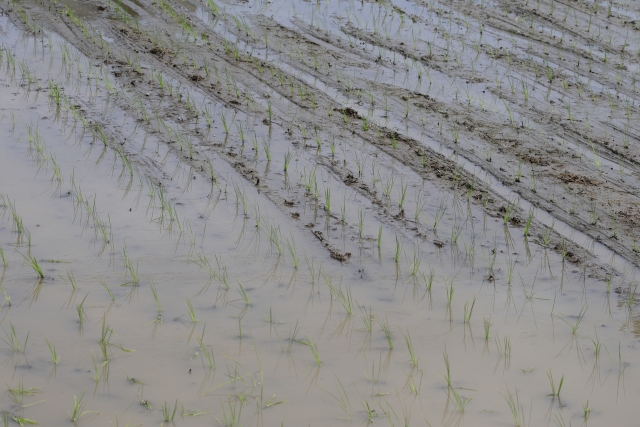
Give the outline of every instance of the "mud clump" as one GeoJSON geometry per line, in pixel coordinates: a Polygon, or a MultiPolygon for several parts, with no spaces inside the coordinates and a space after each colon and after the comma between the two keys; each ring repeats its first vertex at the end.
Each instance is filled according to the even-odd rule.
{"type": "Polygon", "coordinates": [[[566,171],[556,175],[556,177],[565,183],[569,183],[585,185],[590,186],[597,186],[601,184],[599,180],[566,171]]]}

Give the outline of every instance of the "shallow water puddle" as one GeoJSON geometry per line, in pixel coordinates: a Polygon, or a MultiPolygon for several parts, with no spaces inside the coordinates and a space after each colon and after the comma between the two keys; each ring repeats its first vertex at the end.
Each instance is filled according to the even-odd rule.
{"type": "MultiPolygon", "coordinates": [[[[141,42],[131,37],[127,46],[111,32],[109,44],[120,59],[96,59],[91,52],[66,45],[58,32],[34,39],[3,18],[4,42],[0,94],[0,166],[0,246],[6,265],[0,274],[0,339],[0,371],[9,391],[0,398],[3,415],[12,422],[125,424],[164,423],[239,425],[337,425],[381,423],[392,425],[451,425],[628,424],[635,415],[638,333],[634,301],[635,267],[553,215],[538,212],[530,236],[523,235],[530,203],[525,197],[506,203],[516,193],[497,176],[486,176],[484,185],[428,178],[410,160],[348,127],[367,114],[449,158],[472,175],[481,166],[458,155],[431,130],[425,135],[416,121],[404,123],[399,112],[358,106],[332,76],[317,80],[305,61],[254,49],[254,58],[271,62],[309,92],[318,91],[319,108],[351,106],[360,117],[313,119],[317,113],[275,85],[260,89],[255,81],[269,82],[258,73],[239,75],[236,90],[250,93],[245,103],[227,101],[224,86],[213,91],[154,56],[138,58],[141,42]],[[180,96],[157,86],[159,72],[180,96]],[[276,105],[273,124],[263,118],[272,101],[276,105]],[[253,148],[241,133],[255,130],[253,148]],[[236,130],[224,132],[222,112],[236,130]]],[[[355,13],[360,2],[333,2],[325,9],[295,2],[303,21],[319,19],[337,30],[337,17],[355,13]]],[[[277,20],[295,33],[302,28],[279,3],[224,4],[227,14],[275,12],[277,20]]],[[[167,35],[182,31],[152,2],[134,2],[144,25],[163,25],[167,35]]],[[[236,37],[223,28],[234,23],[223,18],[213,34],[235,43],[236,37]]],[[[192,3],[180,1],[175,10],[206,18],[192,3]]],[[[219,66],[238,67],[215,53],[210,56],[219,66]]],[[[354,79],[366,83],[380,70],[370,70],[354,79]]],[[[203,40],[184,43],[185,49],[203,49],[203,40]]],[[[99,14],[81,16],[106,26],[99,14]]],[[[348,74],[357,69],[351,63],[342,70],[348,74]]],[[[448,72],[437,72],[440,85],[448,72]]]]}

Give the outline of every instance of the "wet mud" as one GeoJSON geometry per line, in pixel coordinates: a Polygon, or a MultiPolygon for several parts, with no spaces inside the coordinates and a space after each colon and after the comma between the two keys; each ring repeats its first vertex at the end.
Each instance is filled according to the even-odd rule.
{"type": "Polygon", "coordinates": [[[620,424],[633,423],[638,339],[637,292],[640,147],[636,82],[640,36],[635,3],[536,1],[266,1],[160,0],[82,1],[0,1],[0,134],[0,214],[2,367],[8,393],[0,402],[6,422],[182,423],[227,425],[461,425],[620,424]]]}

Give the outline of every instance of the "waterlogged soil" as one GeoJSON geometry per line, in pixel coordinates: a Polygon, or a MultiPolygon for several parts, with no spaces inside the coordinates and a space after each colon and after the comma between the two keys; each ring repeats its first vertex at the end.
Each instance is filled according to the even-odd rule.
{"type": "Polygon", "coordinates": [[[632,425],[637,417],[640,335],[637,286],[640,149],[636,82],[640,36],[635,2],[487,1],[250,1],[146,0],[37,2],[1,0],[0,5],[0,331],[1,412],[7,423],[130,425],[370,425],[632,425]]]}

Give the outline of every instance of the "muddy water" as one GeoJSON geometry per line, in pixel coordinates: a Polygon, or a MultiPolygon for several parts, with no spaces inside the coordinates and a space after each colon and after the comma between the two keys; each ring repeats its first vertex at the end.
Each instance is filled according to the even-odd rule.
{"type": "MultiPolygon", "coordinates": [[[[527,425],[585,423],[626,425],[634,422],[637,379],[634,228],[610,215],[620,209],[604,203],[593,208],[601,218],[595,227],[588,223],[594,191],[608,192],[617,174],[587,165],[620,163],[625,176],[636,170],[632,155],[620,160],[607,151],[605,130],[586,139],[564,118],[573,138],[552,154],[565,161],[567,183],[533,154],[519,183],[513,182],[524,145],[537,154],[551,144],[530,145],[536,134],[560,139],[559,129],[512,96],[506,76],[501,89],[491,78],[462,84],[483,66],[502,76],[523,75],[542,87],[545,80],[516,60],[526,45],[508,41],[506,29],[465,4],[327,2],[229,3],[123,1],[118,3],[68,2],[69,8],[3,3],[7,15],[0,18],[3,49],[0,95],[0,242],[6,261],[1,277],[2,377],[9,391],[0,398],[3,413],[11,423],[29,419],[48,426],[69,423],[78,400],[78,422],[138,424],[172,422],[197,425],[334,425],[382,423],[393,425],[527,425]],[[457,51],[482,35],[491,49],[513,49],[511,61],[495,52],[457,51]],[[483,119],[503,136],[493,139],[474,129],[483,119]],[[430,42],[438,53],[414,66],[409,59],[425,56],[430,42]],[[526,121],[528,128],[509,127],[509,112],[526,121]],[[523,235],[530,206],[536,206],[528,237],[523,235]],[[40,279],[27,260],[35,260],[45,278],[40,279]],[[500,145],[511,137],[517,149],[500,145]],[[437,20],[448,32],[435,33],[437,20]],[[165,53],[148,53],[153,44],[165,53]],[[588,153],[573,157],[578,146],[588,153]]],[[[592,127],[627,129],[624,99],[633,99],[632,74],[618,72],[623,97],[611,121],[591,115],[592,127]]],[[[545,94],[536,85],[528,105],[566,98],[585,103],[557,78],[545,94]]],[[[583,96],[604,112],[610,101],[602,94],[608,62],[599,63],[598,90],[583,96]]],[[[633,204],[635,177],[630,176],[616,185],[633,204]]],[[[483,3],[499,17],[511,13],[497,2],[483,3]]],[[[611,23],[612,41],[620,35],[620,20],[611,23]]],[[[576,19],[589,19],[587,9],[575,11],[576,19]]],[[[548,41],[518,36],[542,46],[548,41]]]]}

